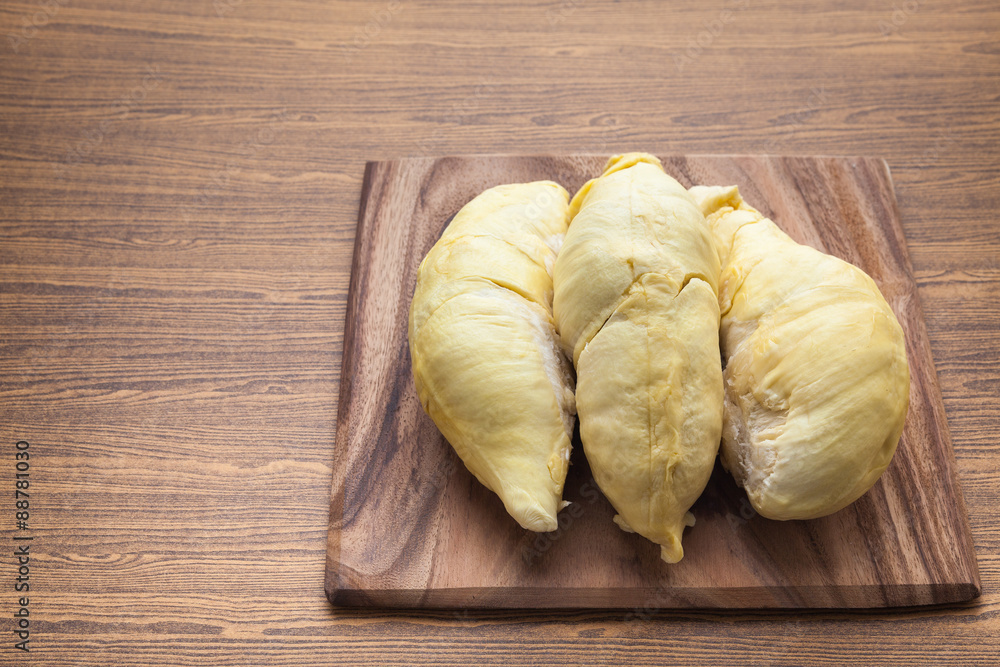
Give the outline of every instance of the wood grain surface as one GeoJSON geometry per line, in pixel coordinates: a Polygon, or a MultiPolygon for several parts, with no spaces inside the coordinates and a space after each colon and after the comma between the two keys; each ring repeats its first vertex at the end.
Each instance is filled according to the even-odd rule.
{"type": "Polygon", "coordinates": [[[501,184],[553,179],[573,193],[601,172],[609,156],[473,156],[461,158],[413,159],[368,163],[363,187],[348,303],[332,490],[326,590],[333,604],[347,606],[501,608],[781,608],[909,606],[970,600],[980,593],[979,579],[963,502],[957,483],[951,443],[887,164],[874,158],[779,158],[748,156],[661,156],[666,171],[685,185],[737,184],[743,196],[795,239],[859,266],[875,279],[905,330],[910,371],[910,410],[895,458],[874,488],[844,511],[814,521],[775,522],[760,518],[721,465],[692,511],[698,523],[686,532],[684,560],[672,566],[661,562],[658,546],[637,535],[623,532],[612,522],[615,511],[601,494],[589,470],[577,435],[564,497],[573,504],[559,515],[559,529],[543,535],[525,531],[508,516],[499,498],[485,489],[466,469],[420,406],[413,381],[407,341],[408,316],[420,262],[461,207],[485,189],[501,184]]]}
{"type": "Polygon", "coordinates": [[[0,665],[570,665],[942,665],[996,665],[1000,660],[1000,230],[999,9],[991,0],[759,2],[755,0],[576,0],[477,2],[450,0],[149,0],[11,0],[0,5],[0,498],[0,665]],[[631,149],[670,154],[878,155],[890,165],[954,448],[983,587],[977,601],[886,612],[437,611],[334,610],[322,592],[347,291],[364,166],[368,160],[459,154],[608,153],[631,149]],[[14,444],[23,439],[31,446],[32,652],[14,650],[14,444]]]}

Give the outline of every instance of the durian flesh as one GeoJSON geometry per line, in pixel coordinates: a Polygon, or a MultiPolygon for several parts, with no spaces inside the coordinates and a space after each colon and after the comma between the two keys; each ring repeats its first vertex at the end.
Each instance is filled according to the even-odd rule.
{"type": "Polygon", "coordinates": [[[574,360],[577,372],[576,397],[582,443],[595,480],[618,513],[615,521],[623,530],[635,531],[661,546],[661,558],[672,563],[682,559],[681,532],[692,520],[688,510],[702,492],[710,476],[718,449],[722,422],[722,378],[718,336],[719,310],[716,292],[720,264],[703,216],[687,190],[664,172],[657,158],[642,153],[612,157],[602,176],[586,184],[571,202],[572,221],[554,267],[554,315],[563,345],[574,360]]]}
{"type": "Polygon", "coordinates": [[[722,354],[726,361],[722,463],[744,487],[756,512],[771,519],[809,519],[831,514],[853,502],[871,487],[889,464],[901,434],[908,403],[909,375],[902,329],[871,277],[853,265],[793,241],[773,223],[743,201],[735,187],[695,187],[690,190],[709,220],[720,255],[722,271],[719,287],[722,354]]]}
{"type": "Polygon", "coordinates": [[[473,475],[501,498],[509,514],[524,528],[539,532],[555,530],[570,455],[575,409],[572,370],[558,343],[552,319],[552,266],[568,225],[568,193],[555,182],[503,185],[485,191],[462,208],[421,263],[409,317],[409,342],[414,380],[421,404],[473,475]]]}

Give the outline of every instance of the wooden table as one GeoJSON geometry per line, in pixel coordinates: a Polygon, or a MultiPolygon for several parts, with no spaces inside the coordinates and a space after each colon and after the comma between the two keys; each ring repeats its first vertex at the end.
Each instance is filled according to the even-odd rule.
{"type": "Polygon", "coordinates": [[[1000,664],[1000,399],[1000,117],[1000,8],[991,1],[820,2],[516,2],[207,0],[134,4],[103,0],[12,1],[0,8],[0,492],[0,665],[633,664],[1000,664]],[[983,596],[971,604],[876,613],[455,612],[335,611],[322,595],[329,495],[346,296],[364,161],[459,153],[610,153],[623,148],[661,153],[851,154],[886,157],[892,172],[948,415],[982,578],[983,596]],[[14,494],[18,461],[29,463],[30,515],[18,531],[14,494]],[[13,551],[30,544],[30,593],[15,592],[19,565],[13,551]],[[28,597],[29,653],[14,648],[21,597],[28,597]]]}

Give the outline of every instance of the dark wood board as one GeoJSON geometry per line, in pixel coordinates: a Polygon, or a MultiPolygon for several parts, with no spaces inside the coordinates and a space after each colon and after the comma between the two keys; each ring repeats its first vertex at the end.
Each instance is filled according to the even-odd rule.
{"type": "Polygon", "coordinates": [[[685,184],[739,184],[744,197],[796,239],[861,266],[879,285],[906,331],[911,373],[910,411],[896,457],[876,486],[853,505],[831,516],[812,521],[776,522],[755,515],[741,490],[718,467],[693,511],[699,523],[685,533],[685,560],[673,566],[661,562],[655,545],[612,524],[613,508],[595,488],[577,440],[564,496],[574,503],[560,514],[560,530],[542,535],[523,530],[506,514],[500,501],[469,474],[421,408],[414,391],[407,348],[406,321],[418,264],[454,214],[477,193],[496,184],[552,178],[574,192],[585,180],[599,174],[607,156],[480,156],[407,159],[368,163],[364,179],[348,303],[333,477],[326,585],[328,599],[340,606],[515,608],[605,607],[626,609],[735,608],[890,607],[964,601],[979,595],[979,578],[943,406],[887,164],[875,158],[724,156],[662,157],[667,172],[685,184]]]}

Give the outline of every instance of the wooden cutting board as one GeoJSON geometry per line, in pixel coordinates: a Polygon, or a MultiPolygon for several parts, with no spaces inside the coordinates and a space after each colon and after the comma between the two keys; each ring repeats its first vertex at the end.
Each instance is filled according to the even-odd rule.
{"type": "Polygon", "coordinates": [[[419,405],[412,382],[407,342],[407,317],[419,262],[457,211],[482,190],[500,184],[552,178],[572,192],[600,172],[608,156],[471,156],[369,162],[365,173],[347,314],[331,505],[326,591],[331,602],[340,606],[521,608],[612,607],[643,615],[653,609],[705,607],[772,608],[907,606],[962,601],[979,595],[980,583],[964,506],[956,480],[952,446],[887,165],[873,158],[695,156],[662,158],[667,172],[684,184],[738,184],[745,198],[796,239],[858,265],[875,279],[905,328],[912,377],[910,407],[902,440],[891,465],[873,489],[847,509],[815,521],[776,522],[756,515],[743,493],[718,466],[693,511],[698,523],[684,533],[685,558],[675,566],[661,562],[657,546],[612,524],[613,510],[593,481],[577,438],[564,496],[574,503],[560,513],[560,530],[543,535],[522,530],[505,512],[502,503],[470,475],[419,405]]]}

